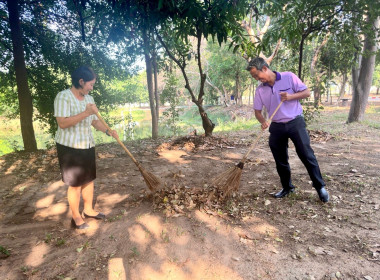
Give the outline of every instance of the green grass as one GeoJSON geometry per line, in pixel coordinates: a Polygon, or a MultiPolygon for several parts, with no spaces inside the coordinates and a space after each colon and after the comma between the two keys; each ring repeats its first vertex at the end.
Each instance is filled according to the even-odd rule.
{"type": "MultiPolygon", "coordinates": [[[[0,116],[0,156],[9,153],[21,150],[23,150],[23,143],[21,133],[20,123],[18,119],[8,119],[0,116]]],[[[37,143],[38,149],[45,149],[50,146],[54,144],[53,138],[48,134],[46,130],[42,128],[38,122],[34,122],[34,130],[37,143]]]]}
{"type": "MultiPolygon", "coordinates": [[[[325,107],[320,117],[315,119],[308,124],[308,129],[315,130],[321,130],[334,135],[344,134],[347,129],[352,130],[367,128],[371,128],[380,129],[380,106],[369,106],[366,111],[363,121],[360,123],[346,124],[348,116],[348,108],[336,107],[325,107]]],[[[151,138],[151,128],[150,111],[136,108],[129,110],[129,108],[118,108],[105,117],[110,122],[110,126],[116,130],[122,140],[131,140],[127,137],[124,137],[123,126],[120,122],[124,117],[124,123],[127,124],[127,115],[131,112],[133,120],[138,123],[134,128],[134,136],[133,140],[151,138]],[[114,124],[119,122],[119,126],[114,124]]],[[[206,111],[209,117],[216,125],[214,131],[216,133],[225,133],[242,130],[249,130],[256,129],[259,125],[258,121],[254,118],[248,119],[241,117],[232,120],[230,114],[221,109],[223,107],[211,107],[206,111]]],[[[23,149],[23,144],[22,140],[19,120],[0,117],[0,156],[9,153],[23,149]]],[[[197,107],[192,107],[185,110],[180,116],[180,120],[176,124],[179,129],[178,135],[186,135],[195,130],[200,134],[204,133],[201,119],[197,107]]],[[[34,126],[38,149],[46,149],[54,144],[54,139],[36,122],[34,126]]],[[[101,132],[93,130],[96,144],[115,142],[113,138],[108,136],[101,132]]],[[[159,136],[168,137],[174,136],[172,132],[162,119],[160,119],[159,128],[159,136]]]]}
{"type": "MultiPolygon", "coordinates": [[[[253,126],[258,126],[259,122],[254,118],[250,119],[246,119],[238,116],[235,120],[231,120],[230,115],[222,111],[218,110],[209,110],[211,111],[206,111],[209,117],[213,122],[216,126],[215,127],[214,132],[227,132],[252,129],[253,126]]],[[[180,124],[183,131],[190,130],[186,132],[189,132],[195,129],[200,132],[203,131],[202,123],[201,118],[199,114],[198,109],[192,108],[185,112],[181,116],[181,120],[180,124]]]]}

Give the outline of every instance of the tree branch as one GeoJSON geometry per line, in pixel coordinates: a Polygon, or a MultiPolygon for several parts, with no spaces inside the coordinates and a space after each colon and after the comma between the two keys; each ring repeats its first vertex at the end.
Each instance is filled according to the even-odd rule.
{"type": "Polygon", "coordinates": [[[163,40],[159,33],[158,33],[156,29],[155,32],[159,41],[164,48],[169,57],[178,65],[181,70],[182,73],[185,80],[185,87],[189,92],[192,98],[192,101],[196,104],[197,104],[197,100],[190,86],[189,80],[185,71],[186,64],[185,62],[181,63],[174,55],[169,49],[167,45],[163,40]]]}

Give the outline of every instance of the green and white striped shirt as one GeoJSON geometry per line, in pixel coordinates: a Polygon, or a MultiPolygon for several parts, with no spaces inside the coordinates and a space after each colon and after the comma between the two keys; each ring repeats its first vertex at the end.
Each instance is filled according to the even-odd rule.
{"type": "MultiPolygon", "coordinates": [[[[92,121],[97,119],[96,115],[91,115],[73,126],[63,129],[61,129],[58,125],[58,129],[55,137],[55,141],[60,144],[66,146],[73,148],[80,149],[87,149],[95,146],[95,143],[91,128],[92,121]]],[[[85,95],[83,101],[78,100],[69,88],[57,94],[54,103],[54,117],[68,117],[76,115],[85,111],[86,105],[89,103],[95,104],[93,97],[89,95],[85,95]]]]}

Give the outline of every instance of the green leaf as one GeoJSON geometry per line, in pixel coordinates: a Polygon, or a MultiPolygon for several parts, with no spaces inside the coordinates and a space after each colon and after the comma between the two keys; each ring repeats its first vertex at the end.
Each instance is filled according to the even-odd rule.
{"type": "Polygon", "coordinates": [[[163,0],[159,0],[158,6],[158,10],[161,10],[163,6],[163,0]]]}

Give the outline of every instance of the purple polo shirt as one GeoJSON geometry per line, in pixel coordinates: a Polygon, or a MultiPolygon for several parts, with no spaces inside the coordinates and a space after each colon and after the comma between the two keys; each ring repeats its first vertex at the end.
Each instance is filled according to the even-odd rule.
{"type": "MultiPolygon", "coordinates": [[[[263,106],[267,108],[269,117],[271,116],[280,102],[281,100],[279,93],[282,92],[286,92],[290,94],[296,93],[307,89],[307,87],[294,73],[290,72],[283,72],[279,73],[274,71],[276,75],[276,80],[273,87],[265,83],[260,84],[257,88],[254,100],[254,110],[262,110],[263,106]]],[[[302,114],[303,110],[299,100],[292,100],[290,101],[285,101],[281,106],[272,120],[274,122],[287,122],[294,119],[298,115],[302,114]]]]}

